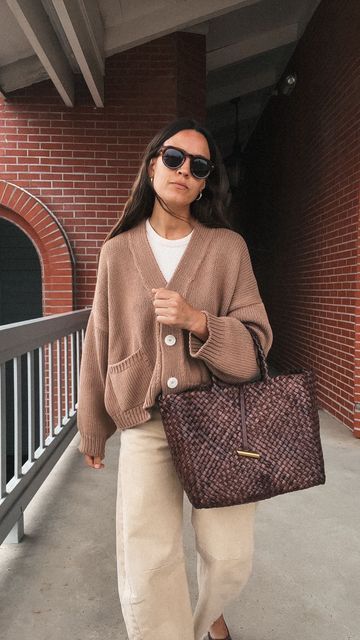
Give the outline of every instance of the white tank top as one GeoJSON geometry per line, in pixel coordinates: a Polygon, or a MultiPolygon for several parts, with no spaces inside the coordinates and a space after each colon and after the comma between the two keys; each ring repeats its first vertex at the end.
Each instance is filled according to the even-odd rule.
{"type": "Polygon", "coordinates": [[[157,262],[162,273],[167,282],[170,280],[191,238],[193,230],[183,238],[177,239],[167,239],[158,234],[151,225],[148,218],[146,220],[146,229],[148,240],[157,262]]]}

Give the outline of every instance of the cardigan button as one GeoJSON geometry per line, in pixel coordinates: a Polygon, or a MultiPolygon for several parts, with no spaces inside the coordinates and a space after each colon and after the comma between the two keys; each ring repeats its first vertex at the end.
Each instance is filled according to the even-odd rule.
{"type": "Polygon", "coordinates": [[[176,342],[176,338],[174,335],[170,334],[169,334],[165,336],[165,343],[169,346],[173,346],[176,342]]]}
{"type": "Polygon", "coordinates": [[[174,388],[178,385],[178,381],[176,377],[170,377],[167,381],[167,386],[170,388],[174,388]]]}

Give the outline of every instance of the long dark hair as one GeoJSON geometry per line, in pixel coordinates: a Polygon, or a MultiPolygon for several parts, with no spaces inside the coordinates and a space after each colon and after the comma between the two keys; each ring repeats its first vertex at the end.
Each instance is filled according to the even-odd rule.
{"type": "Polygon", "coordinates": [[[166,140],[182,130],[191,129],[199,132],[204,135],[207,140],[210,152],[210,159],[215,163],[215,168],[210,174],[208,178],[200,200],[192,202],[190,206],[191,215],[208,227],[219,227],[232,228],[226,214],[226,202],[228,195],[228,183],[226,177],[226,172],[219,149],[210,132],[195,120],[187,118],[180,118],[171,122],[155,135],[146,148],[143,157],[140,168],[133,184],[130,196],[125,204],[123,213],[105,238],[104,243],[111,238],[137,225],[142,219],[150,217],[156,197],[164,209],[170,213],[174,214],[155,190],[149,178],[147,170],[151,159],[157,156],[159,149],[166,140]]]}

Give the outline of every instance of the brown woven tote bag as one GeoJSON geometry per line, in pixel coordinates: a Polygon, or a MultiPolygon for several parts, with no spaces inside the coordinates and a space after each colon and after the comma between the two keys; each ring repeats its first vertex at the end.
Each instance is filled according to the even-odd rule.
{"type": "Polygon", "coordinates": [[[185,491],[192,505],[197,508],[207,508],[227,506],[263,500],[281,494],[291,492],[325,483],[325,474],[315,390],[315,375],[313,370],[296,370],[270,377],[263,348],[254,329],[244,323],[254,339],[261,375],[260,379],[236,384],[225,383],[213,375],[210,383],[167,395],[159,394],[157,398],[163,424],[174,464],[185,491]]]}

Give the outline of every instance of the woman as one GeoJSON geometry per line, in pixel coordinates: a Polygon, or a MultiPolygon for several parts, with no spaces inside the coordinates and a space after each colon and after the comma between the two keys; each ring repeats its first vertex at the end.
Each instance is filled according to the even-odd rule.
{"type": "Polygon", "coordinates": [[[156,400],[159,393],[173,393],[211,381],[211,371],[222,380],[235,383],[253,378],[258,372],[253,340],[242,321],[252,322],[267,355],[272,343],[272,331],[258,289],[246,244],[242,236],[229,228],[223,205],[226,198],[225,175],[219,151],[210,133],[192,119],[178,119],[157,134],[147,147],[123,215],[108,235],[101,250],[93,305],[88,321],[81,363],[78,410],[78,428],[81,435],[80,449],[89,467],[104,468],[105,441],[117,430],[121,431],[116,510],[116,547],[119,595],[129,640],[200,640],[207,631],[209,639],[231,639],[223,614],[224,607],[238,596],[251,574],[256,503],[212,509],[192,509],[191,521],[195,531],[199,595],[194,614],[191,609],[182,542],[183,491],[174,469],[156,400]]]}

